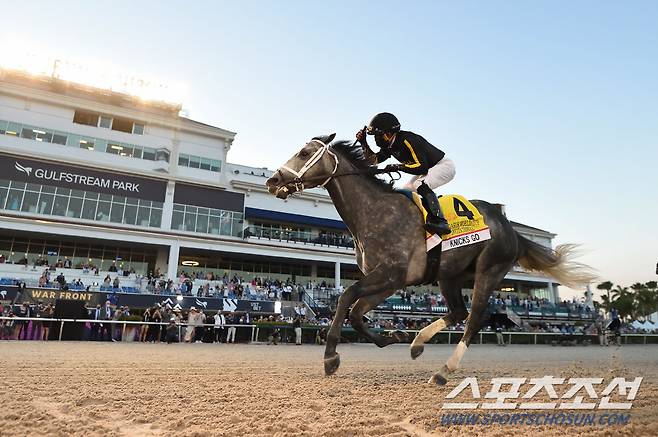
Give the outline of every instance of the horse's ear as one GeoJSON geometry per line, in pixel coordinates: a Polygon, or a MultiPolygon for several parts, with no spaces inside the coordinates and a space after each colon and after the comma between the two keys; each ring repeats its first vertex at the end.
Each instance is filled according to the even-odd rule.
{"type": "Polygon", "coordinates": [[[336,133],[332,133],[332,134],[324,136],[318,136],[313,138],[313,140],[318,140],[324,143],[325,144],[329,144],[333,141],[336,136],[336,133]]]}

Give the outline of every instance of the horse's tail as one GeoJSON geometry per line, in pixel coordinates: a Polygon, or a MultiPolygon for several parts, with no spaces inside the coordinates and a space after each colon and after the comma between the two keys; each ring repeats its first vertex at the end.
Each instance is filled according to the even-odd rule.
{"type": "Polygon", "coordinates": [[[554,249],[543,246],[524,237],[517,233],[519,245],[519,253],[518,262],[524,268],[531,271],[537,271],[542,272],[555,279],[562,285],[572,288],[580,288],[595,280],[597,276],[591,267],[587,265],[573,260],[577,255],[577,251],[578,245],[572,244],[565,244],[559,245],[554,249]]]}

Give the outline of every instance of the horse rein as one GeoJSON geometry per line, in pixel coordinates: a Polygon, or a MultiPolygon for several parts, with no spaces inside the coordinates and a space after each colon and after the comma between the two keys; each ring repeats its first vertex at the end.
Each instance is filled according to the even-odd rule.
{"type": "MultiPolygon", "coordinates": [[[[298,170],[293,169],[284,165],[280,167],[295,176],[289,185],[294,185],[296,192],[301,193],[304,189],[304,182],[308,183],[310,180],[325,179],[324,182],[318,185],[323,188],[332,178],[336,177],[352,175],[373,174],[380,174],[387,173],[390,175],[395,173],[400,174],[398,171],[383,171],[383,169],[371,169],[368,171],[359,171],[336,174],[338,168],[339,162],[338,156],[334,152],[330,150],[330,145],[318,139],[312,139],[310,143],[316,142],[322,146],[307,160],[302,168],[298,170]],[[326,152],[334,159],[334,169],[328,177],[322,176],[310,178],[305,181],[302,178],[311,168],[321,160],[326,152]]],[[[277,189],[277,192],[281,190],[290,191],[284,186],[277,189]]],[[[399,178],[393,180],[398,180],[399,178]]]]}

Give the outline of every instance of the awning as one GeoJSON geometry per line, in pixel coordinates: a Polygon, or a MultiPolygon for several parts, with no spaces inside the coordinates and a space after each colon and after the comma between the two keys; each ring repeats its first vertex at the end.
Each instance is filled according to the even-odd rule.
{"type": "Polygon", "coordinates": [[[307,225],[315,227],[345,230],[347,229],[344,223],[340,220],[329,219],[303,215],[255,208],[245,207],[245,217],[248,219],[253,218],[257,218],[287,223],[293,223],[307,225]]]}

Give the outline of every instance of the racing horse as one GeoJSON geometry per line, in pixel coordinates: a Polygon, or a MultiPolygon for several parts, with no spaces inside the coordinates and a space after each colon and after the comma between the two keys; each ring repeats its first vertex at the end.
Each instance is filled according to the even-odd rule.
{"type": "MultiPolygon", "coordinates": [[[[399,289],[424,282],[427,258],[424,224],[419,208],[405,196],[395,191],[390,184],[375,176],[377,172],[363,154],[362,148],[354,143],[339,141],[334,142],[335,134],[312,138],[265,182],[269,192],[282,199],[313,187],[324,187],[328,192],[337,211],[353,236],[358,267],[365,276],[345,289],[339,298],[336,311],[328,334],[324,356],[325,375],[333,375],[341,363],[336,349],[340,337],[342,324],[348,313],[352,328],[381,348],[404,339],[401,335],[384,336],[370,331],[363,320],[363,316],[399,289]]],[[[416,359],[423,351],[423,344],[440,331],[466,319],[465,332],[450,357],[440,369],[431,376],[429,383],[446,384],[448,375],[457,369],[468,346],[487,320],[489,296],[516,263],[528,270],[544,272],[564,285],[574,287],[591,281],[593,277],[588,266],[573,261],[575,245],[559,245],[554,250],[536,243],[518,234],[501,211],[487,202],[475,200],[471,203],[479,210],[490,229],[491,239],[450,250],[442,254],[436,278],[448,308],[447,315],[419,331],[410,346],[411,358],[416,359]],[[474,280],[470,315],[466,308],[461,291],[464,282],[474,280]]]]}

